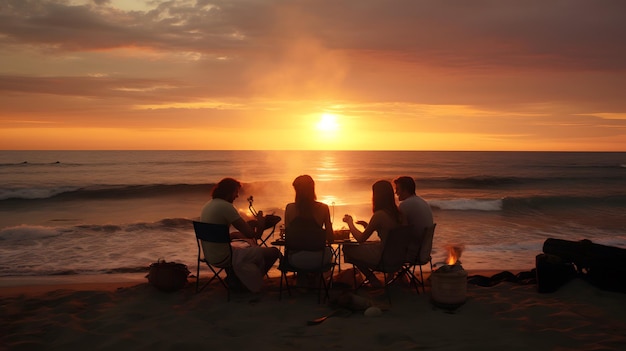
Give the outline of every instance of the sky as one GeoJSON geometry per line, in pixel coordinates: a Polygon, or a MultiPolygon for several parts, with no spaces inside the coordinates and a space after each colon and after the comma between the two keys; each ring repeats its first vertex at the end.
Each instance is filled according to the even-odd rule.
{"type": "Polygon", "coordinates": [[[626,1],[581,0],[223,0],[0,0],[0,150],[138,149],[195,150],[300,150],[304,149],[395,150],[626,151],[626,1]]]}

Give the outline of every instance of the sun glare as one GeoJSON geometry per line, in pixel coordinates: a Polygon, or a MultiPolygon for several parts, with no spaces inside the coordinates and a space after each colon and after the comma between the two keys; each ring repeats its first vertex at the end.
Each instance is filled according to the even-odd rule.
{"type": "Polygon", "coordinates": [[[339,129],[339,125],[338,125],[336,116],[332,114],[324,113],[321,117],[320,121],[317,124],[317,129],[321,131],[325,131],[329,132],[332,131],[336,131],[339,129]]]}

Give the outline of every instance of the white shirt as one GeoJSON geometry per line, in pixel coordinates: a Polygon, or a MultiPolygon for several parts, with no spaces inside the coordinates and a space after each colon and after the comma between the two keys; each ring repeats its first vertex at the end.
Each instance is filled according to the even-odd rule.
{"type": "Polygon", "coordinates": [[[433,222],[433,214],[430,206],[422,197],[415,195],[413,195],[400,202],[399,207],[400,212],[404,215],[408,222],[408,224],[414,226],[418,230],[423,230],[424,228],[432,226],[433,222]]]}
{"type": "Polygon", "coordinates": [[[202,209],[200,219],[203,222],[207,223],[228,225],[229,226],[235,221],[241,217],[239,213],[232,203],[225,200],[219,198],[215,198],[206,203],[202,209]]]}
{"type": "Polygon", "coordinates": [[[409,225],[413,226],[414,230],[415,239],[409,243],[407,254],[408,261],[414,261],[420,254],[423,238],[424,228],[429,227],[433,225],[433,218],[432,211],[429,204],[422,198],[416,195],[413,195],[400,202],[399,207],[400,212],[404,215],[409,225]]]}

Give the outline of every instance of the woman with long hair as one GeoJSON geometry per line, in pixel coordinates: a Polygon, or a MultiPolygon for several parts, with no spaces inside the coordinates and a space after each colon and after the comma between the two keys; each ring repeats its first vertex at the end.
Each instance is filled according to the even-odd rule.
{"type": "Polygon", "coordinates": [[[354,246],[344,246],[343,249],[345,263],[358,262],[357,267],[366,277],[372,286],[380,287],[382,284],[376,277],[370,267],[374,267],[379,262],[385,242],[390,231],[403,224],[403,219],[396,204],[393,186],[389,181],[381,180],[374,183],[372,187],[372,207],[373,213],[370,219],[369,223],[361,221],[355,222],[366,227],[363,231],[359,230],[356,226],[352,216],[346,214],[342,220],[348,224],[351,233],[357,242],[362,243],[362,245],[354,246]],[[373,241],[365,243],[375,231],[378,235],[381,241],[373,241]]]}
{"type": "Polygon", "coordinates": [[[295,202],[287,204],[285,211],[285,239],[287,244],[301,249],[291,250],[287,258],[290,264],[296,267],[307,269],[318,267],[322,264],[329,264],[332,258],[332,252],[325,242],[332,242],[333,232],[329,208],[326,204],[317,201],[314,180],[308,175],[300,175],[293,182],[295,193],[295,202]],[[320,250],[314,253],[315,248],[320,250]]]}

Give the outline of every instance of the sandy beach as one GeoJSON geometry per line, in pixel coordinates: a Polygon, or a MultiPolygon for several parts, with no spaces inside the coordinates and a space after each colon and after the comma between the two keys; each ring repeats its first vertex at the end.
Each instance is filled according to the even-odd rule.
{"type": "MultiPolygon", "coordinates": [[[[80,349],[101,350],[186,350],[191,349],[238,350],[529,350],[623,350],[626,346],[626,295],[598,289],[577,278],[553,293],[539,294],[535,286],[504,282],[488,288],[468,283],[467,301],[454,311],[434,307],[427,282],[426,293],[416,294],[415,290],[402,283],[393,285],[390,290],[392,301],[390,305],[381,289],[361,289],[358,294],[383,311],[381,316],[369,317],[359,310],[351,310],[330,318],[318,325],[306,325],[308,321],[333,313],[338,296],[349,295],[350,270],[344,270],[339,276],[328,303],[318,304],[315,292],[295,291],[279,300],[278,277],[267,279],[264,291],[258,294],[235,293],[227,303],[225,291],[214,283],[196,295],[192,277],[186,289],[171,293],[163,293],[135,275],[136,280],[124,279],[85,283],[75,282],[12,286],[3,286],[0,291],[0,350],[59,350],[80,349]]],[[[469,272],[489,277],[499,271],[469,272]]]]}

